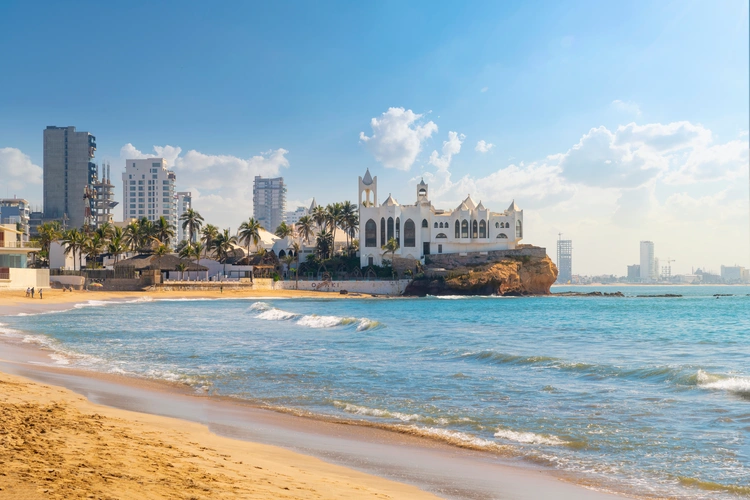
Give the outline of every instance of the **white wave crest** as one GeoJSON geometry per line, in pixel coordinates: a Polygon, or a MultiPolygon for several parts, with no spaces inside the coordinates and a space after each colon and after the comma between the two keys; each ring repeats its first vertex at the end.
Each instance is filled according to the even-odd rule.
{"type": "Polygon", "coordinates": [[[377,328],[382,325],[380,322],[368,319],[369,318],[363,318],[359,320],[359,322],[356,331],[360,332],[377,328]]]}
{"type": "Polygon", "coordinates": [[[360,415],[394,419],[404,422],[420,422],[433,423],[441,425],[447,425],[450,421],[445,418],[436,418],[425,416],[418,414],[408,414],[400,412],[371,408],[343,402],[334,401],[334,406],[341,408],[344,412],[360,415]]]}
{"type": "Polygon", "coordinates": [[[135,299],[127,300],[95,300],[93,299],[83,303],[74,304],[74,308],[78,309],[88,307],[97,307],[120,304],[127,304],[145,302],[151,302],[154,300],[148,296],[144,296],[135,299]]]}
{"type": "Polygon", "coordinates": [[[249,308],[249,310],[264,311],[268,311],[266,310],[272,309],[272,306],[267,303],[263,302],[254,302],[249,308]]]}
{"type": "Polygon", "coordinates": [[[708,373],[700,369],[697,374],[697,383],[699,387],[707,389],[720,390],[741,395],[750,397],[750,378],[746,377],[740,377],[724,376],[708,373]]]}
{"type": "Polygon", "coordinates": [[[289,312],[274,308],[272,308],[263,312],[256,317],[259,319],[271,321],[282,321],[289,320],[298,316],[297,314],[289,312]]]}
{"type": "Polygon", "coordinates": [[[507,429],[498,429],[494,436],[498,438],[525,444],[538,444],[556,446],[567,445],[569,443],[555,436],[550,435],[548,436],[537,434],[530,432],[519,432],[507,429]]]}
{"type": "Polygon", "coordinates": [[[304,315],[297,322],[297,324],[311,328],[329,328],[342,325],[347,325],[352,324],[358,321],[356,318],[344,318],[335,316],[304,315]]]}

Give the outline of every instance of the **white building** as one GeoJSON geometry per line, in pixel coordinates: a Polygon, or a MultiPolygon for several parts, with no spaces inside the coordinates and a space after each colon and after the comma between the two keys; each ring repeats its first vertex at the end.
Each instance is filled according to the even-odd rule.
{"type": "Polygon", "coordinates": [[[469,195],[457,208],[450,210],[442,210],[434,208],[428,198],[428,185],[422,181],[417,185],[416,202],[412,205],[401,205],[390,196],[380,205],[377,200],[377,177],[372,177],[368,169],[364,177],[359,177],[360,253],[362,266],[382,264],[383,258],[390,259],[390,254],[385,256],[382,248],[391,237],[399,241],[399,247],[394,256],[419,260],[430,254],[459,254],[515,249],[523,237],[523,213],[513,201],[505,212],[492,212],[483,206],[481,201],[477,205],[469,195]]]}
{"type": "Polygon", "coordinates": [[[176,177],[174,172],[168,170],[166,161],[162,158],[149,158],[145,159],[127,159],[123,178],[123,220],[146,217],[150,221],[158,221],[162,215],[177,231],[178,216],[175,201],[175,187],[176,177]]]}
{"type": "Polygon", "coordinates": [[[654,243],[650,241],[640,241],[640,281],[646,283],[656,281],[658,272],[655,265],[654,250],[654,243]]]}
{"type": "Polygon", "coordinates": [[[265,229],[273,233],[284,219],[286,207],[286,186],[285,188],[283,177],[273,178],[264,178],[260,176],[255,176],[253,188],[253,205],[254,217],[261,225],[265,229]]]}
{"type": "MultiPolygon", "coordinates": [[[[178,236],[176,241],[180,242],[188,238],[188,232],[182,227],[182,223],[179,219],[179,217],[192,207],[192,192],[177,192],[175,197],[176,201],[177,229],[178,236]]],[[[197,239],[197,235],[194,235],[194,239],[197,239]]]]}
{"type": "Polygon", "coordinates": [[[727,283],[741,283],[745,281],[745,277],[746,271],[744,267],[735,265],[736,266],[727,266],[721,265],[721,278],[727,283]]]}

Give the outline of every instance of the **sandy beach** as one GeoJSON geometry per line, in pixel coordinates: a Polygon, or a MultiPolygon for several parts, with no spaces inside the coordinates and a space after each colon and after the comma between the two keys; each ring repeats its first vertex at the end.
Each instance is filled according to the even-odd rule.
{"type": "MultiPolygon", "coordinates": [[[[187,499],[224,498],[543,498],[548,497],[597,500],[617,497],[603,492],[586,489],[550,472],[498,463],[485,454],[378,429],[326,422],[247,407],[236,403],[195,396],[178,387],[52,366],[45,350],[0,342],[0,411],[3,425],[0,431],[0,498],[166,498],[187,499]]],[[[67,292],[47,290],[42,300],[26,298],[24,291],[0,292],[0,315],[61,310],[89,300],[128,300],[150,298],[209,298],[280,297],[345,298],[337,294],[289,291],[229,292],[67,292]]]]}

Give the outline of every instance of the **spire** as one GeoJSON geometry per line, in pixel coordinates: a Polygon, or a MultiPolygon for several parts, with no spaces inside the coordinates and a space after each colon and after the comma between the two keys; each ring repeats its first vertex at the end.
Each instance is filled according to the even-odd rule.
{"type": "Polygon", "coordinates": [[[363,184],[366,185],[370,185],[373,183],[373,179],[369,171],[369,168],[367,168],[366,173],[362,181],[363,184]]]}
{"type": "Polygon", "coordinates": [[[315,198],[313,198],[310,206],[308,210],[309,213],[313,213],[312,212],[317,206],[317,202],[316,204],[315,198]]]}
{"type": "Polygon", "coordinates": [[[473,210],[477,207],[473,200],[472,200],[470,195],[468,195],[466,199],[462,202],[461,207],[460,205],[461,210],[473,210]]]}
{"type": "Polygon", "coordinates": [[[519,207],[516,205],[514,199],[509,207],[508,207],[507,211],[510,212],[520,211],[519,207]]]}
{"type": "Polygon", "coordinates": [[[480,201],[476,208],[479,211],[485,211],[486,209],[483,204],[481,200],[480,201]]]}
{"type": "Polygon", "coordinates": [[[389,192],[389,197],[387,198],[383,204],[383,205],[388,206],[397,206],[399,205],[397,201],[392,197],[390,193],[389,192]]]}

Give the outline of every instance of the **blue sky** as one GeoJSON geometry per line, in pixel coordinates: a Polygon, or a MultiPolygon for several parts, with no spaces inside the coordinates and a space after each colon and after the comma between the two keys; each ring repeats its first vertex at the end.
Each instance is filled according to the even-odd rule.
{"type": "Polygon", "coordinates": [[[0,196],[17,194],[39,203],[42,185],[34,180],[42,161],[42,129],[47,125],[72,125],[98,136],[97,160],[109,160],[115,172],[121,171],[125,156],[160,153],[173,161],[180,188],[199,191],[195,207],[217,223],[234,227],[252,212],[247,193],[255,173],[280,173],[288,180],[290,201],[356,199],[356,179],[368,166],[379,178],[381,195],[412,203],[415,179],[423,174],[430,181],[436,206],[453,206],[469,193],[500,211],[515,198],[527,217],[527,242],[547,246],[552,256],[557,231],[574,239],[577,273],[625,273],[624,264],[636,262],[639,239],[654,239],[658,256],[677,258],[677,270],[736,263],[749,265],[747,188],[748,72],[748,2],[717,2],[462,2],[284,3],[130,2],[113,5],[91,2],[4,2],[0,4],[0,47],[3,52],[0,97],[0,196]],[[707,228],[696,243],[695,226],[707,228]],[[480,139],[492,147],[476,148],[480,139]]]}

